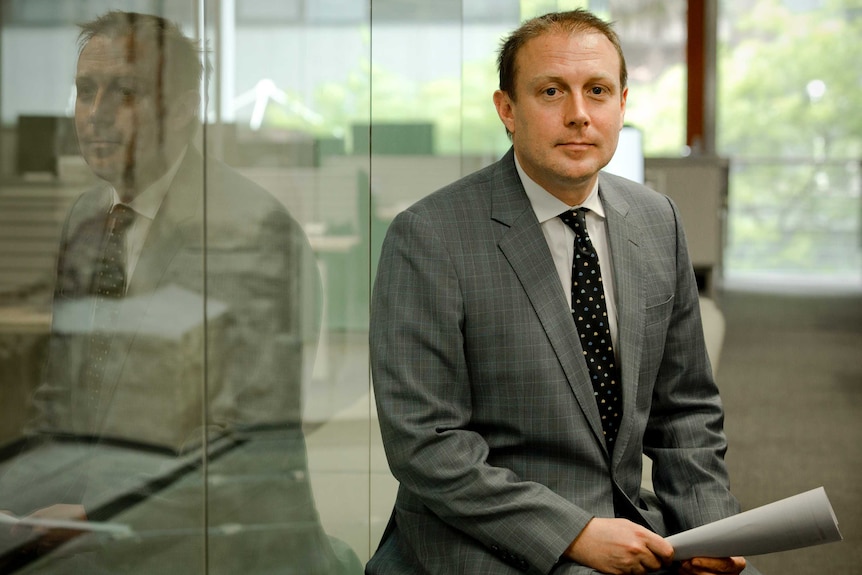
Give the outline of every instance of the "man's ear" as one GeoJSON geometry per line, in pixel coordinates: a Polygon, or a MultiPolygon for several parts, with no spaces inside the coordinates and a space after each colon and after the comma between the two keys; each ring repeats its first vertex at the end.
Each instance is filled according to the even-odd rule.
{"type": "Polygon", "coordinates": [[[197,120],[198,114],[200,107],[200,93],[196,90],[187,90],[177,96],[175,105],[171,111],[171,123],[179,130],[186,129],[189,125],[197,120]]]}
{"type": "Polygon", "coordinates": [[[621,131],[625,124],[625,117],[626,105],[628,93],[628,86],[621,92],[620,105],[620,129],[621,131]]]}
{"type": "Polygon", "coordinates": [[[493,99],[498,115],[505,127],[508,133],[514,134],[515,120],[515,115],[514,104],[507,92],[500,90],[496,90],[493,95],[493,99]]]}

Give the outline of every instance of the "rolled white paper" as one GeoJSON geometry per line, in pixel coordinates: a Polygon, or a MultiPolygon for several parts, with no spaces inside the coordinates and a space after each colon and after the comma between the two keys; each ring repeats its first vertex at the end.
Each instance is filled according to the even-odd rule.
{"type": "Polygon", "coordinates": [[[56,529],[82,531],[101,532],[116,535],[129,536],[133,534],[132,530],[128,525],[112,523],[75,520],[49,519],[51,518],[15,517],[0,513],[0,523],[12,525],[21,525],[49,530],[56,529]]]}
{"type": "Polygon", "coordinates": [[[761,555],[839,541],[843,539],[838,527],[837,519],[823,487],[815,489],[665,538],[674,548],[674,560],[684,560],[696,557],[721,557],[761,555]]]}

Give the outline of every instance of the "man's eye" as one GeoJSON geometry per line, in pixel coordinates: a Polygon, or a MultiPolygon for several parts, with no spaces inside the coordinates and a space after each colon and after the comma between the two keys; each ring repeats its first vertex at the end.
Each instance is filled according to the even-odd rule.
{"type": "Polygon", "coordinates": [[[126,102],[130,102],[135,100],[136,94],[136,90],[131,87],[125,87],[121,86],[116,89],[115,92],[121,101],[126,102]]]}
{"type": "Polygon", "coordinates": [[[545,95],[549,96],[553,96],[557,94],[559,89],[551,87],[553,88],[549,88],[544,91],[545,95]]]}
{"type": "Polygon", "coordinates": [[[606,93],[606,90],[602,87],[598,86],[594,86],[596,87],[591,88],[591,93],[594,95],[602,95],[606,93]]]}
{"type": "Polygon", "coordinates": [[[77,98],[84,100],[91,100],[95,92],[93,88],[89,86],[77,86],[76,89],[77,98]]]}

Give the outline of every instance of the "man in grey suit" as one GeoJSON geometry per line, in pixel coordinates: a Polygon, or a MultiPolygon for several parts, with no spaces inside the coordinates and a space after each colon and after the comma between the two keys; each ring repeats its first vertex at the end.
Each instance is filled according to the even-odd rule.
{"type": "Polygon", "coordinates": [[[625,63],[618,39],[609,25],[584,10],[546,15],[526,22],[505,41],[499,57],[500,87],[493,100],[514,146],[501,160],[426,197],[396,217],[387,233],[373,295],[370,342],[374,389],[387,458],[400,485],[391,520],[365,571],[370,574],[637,573],[655,572],[693,574],[738,573],[747,567],[744,558],[702,558],[674,563],[672,546],[662,537],[737,513],[740,507],[728,488],[722,409],[705,349],[696,286],[677,209],[670,200],[633,182],[600,172],[613,156],[623,121],[627,94],[625,63]],[[581,213],[599,261],[606,313],[612,350],[602,360],[619,374],[610,378],[617,404],[608,411],[587,361],[589,335],[578,324],[572,264],[580,265],[575,231],[559,218],[581,213]],[[654,494],[641,489],[643,453],[654,461],[654,494]],[[602,426],[605,416],[621,416],[617,424],[602,426]]]}

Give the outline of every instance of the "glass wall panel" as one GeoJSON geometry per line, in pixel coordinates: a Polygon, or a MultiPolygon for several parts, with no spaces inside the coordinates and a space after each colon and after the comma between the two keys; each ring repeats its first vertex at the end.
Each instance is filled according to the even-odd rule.
{"type": "MultiPolygon", "coordinates": [[[[521,8],[519,1],[460,0],[434,3],[403,0],[374,0],[371,4],[371,47],[370,130],[364,125],[354,136],[354,143],[370,153],[370,226],[372,279],[376,270],[376,262],[387,227],[394,216],[412,203],[445,185],[494,161],[508,149],[509,143],[494,108],[492,96],[498,84],[495,67],[496,52],[501,38],[519,23],[521,8]]],[[[372,415],[371,484],[371,546],[376,547],[391,512],[397,486],[388,469],[376,424],[376,415],[372,415]]]]}
{"type": "Polygon", "coordinates": [[[369,386],[366,345],[370,249],[368,152],[353,146],[354,126],[369,126],[368,7],[363,0],[293,4],[273,1],[83,2],[2,2],[2,59],[0,224],[0,406],[0,571],[7,573],[327,573],[358,573],[369,552],[369,386]],[[79,24],[95,18],[78,54],[79,24]]]}
{"type": "MultiPolygon", "coordinates": [[[[252,379],[226,375],[238,371],[233,350],[222,358],[209,352],[213,340],[231,346],[242,320],[234,304],[240,300],[244,282],[233,280],[222,303],[209,302],[205,163],[199,146],[201,65],[195,3],[174,2],[168,12],[155,3],[65,2],[2,3],[3,140],[2,209],[3,340],[14,344],[2,360],[4,446],[0,466],[0,509],[4,509],[0,541],[0,571],[27,573],[153,572],[168,563],[189,574],[206,570],[207,455],[224,455],[243,441],[234,432],[241,420],[233,398],[252,379]],[[108,11],[120,7],[148,10],[148,16],[108,11]],[[208,388],[208,378],[234,381],[208,388]]],[[[247,231],[232,228],[227,236],[234,248],[247,231]]],[[[237,266],[235,252],[226,256],[227,267],[237,266]]]]}
{"type": "MultiPolygon", "coordinates": [[[[226,325],[219,338],[210,337],[207,354],[218,358],[222,374],[208,373],[207,388],[212,399],[231,386],[225,398],[236,419],[234,435],[242,444],[207,463],[208,573],[359,573],[368,548],[369,464],[367,333],[368,284],[367,155],[355,155],[349,135],[367,84],[367,8],[363,0],[310,2],[254,1],[205,2],[204,32],[213,62],[208,112],[203,141],[210,156],[206,186],[207,300],[212,307],[224,304],[226,325]]],[[[214,417],[219,406],[214,400],[208,417],[214,417]]]]}

